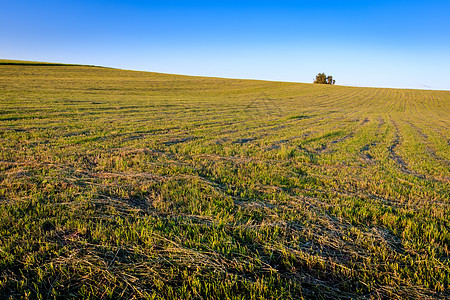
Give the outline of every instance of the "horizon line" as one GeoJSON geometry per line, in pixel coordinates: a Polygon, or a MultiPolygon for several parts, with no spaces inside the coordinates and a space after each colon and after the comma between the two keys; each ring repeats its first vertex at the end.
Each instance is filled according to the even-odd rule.
{"type": "MultiPolygon", "coordinates": [[[[185,74],[162,72],[158,71],[130,69],[126,68],[114,67],[97,65],[89,64],[73,63],[57,62],[47,62],[30,60],[16,59],[4,58],[0,58],[0,65],[14,65],[47,66],[72,66],[93,67],[113,69],[125,71],[129,71],[151,73],[156,73],[168,75],[185,76],[191,77],[214,78],[219,79],[242,80],[264,81],[267,82],[292,83],[307,84],[313,85],[313,82],[305,82],[293,81],[279,80],[269,79],[253,78],[231,77],[214,76],[193,74],[185,74]],[[11,61],[6,63],[3,61],[11,61]]],[[[412,88],[404,87],[397,87],[375,86],[363,86],[352,84],[346,83],[341,84],[333,84],[336,86],[348,87],[363,88],[388,89],[407,90],[420,90],[439,91],[446,92],[450,91],[450,90],[440,89],[435,89],[428,86],[412,88]]]]}

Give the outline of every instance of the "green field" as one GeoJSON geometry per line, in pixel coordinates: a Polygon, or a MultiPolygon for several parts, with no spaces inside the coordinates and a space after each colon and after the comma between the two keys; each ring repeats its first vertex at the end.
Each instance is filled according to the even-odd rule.
{"type": "Polygon", "coordinates": [[[97,67],[3,61],[0,69],[0,298],[205,299],[294,299],[337,298],[444,299],[450,296],[450,91],[436,91],[368,88],[196,77],[129,71],[97,67]]]}

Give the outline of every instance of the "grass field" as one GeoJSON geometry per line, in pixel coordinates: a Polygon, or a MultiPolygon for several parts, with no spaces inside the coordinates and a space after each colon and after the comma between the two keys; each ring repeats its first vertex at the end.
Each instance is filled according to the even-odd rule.
{"type": "Polygon", "coordinates": [[[450,273],[449,253],[450,235],[450,91],[383,89],[195,77],[128,71],[88,66],[30,64],[0,60],[0,298],[62,298],[237,299],[388,298],[443,299],[449,297],[450,273]]]}

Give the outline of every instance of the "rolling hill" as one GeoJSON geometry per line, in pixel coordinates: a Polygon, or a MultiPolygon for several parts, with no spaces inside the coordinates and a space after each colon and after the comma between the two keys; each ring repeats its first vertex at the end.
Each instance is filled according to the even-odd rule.
{"type": "Polygon", "coordinates": [[[232,299],[397,298],[436,299],[449,297],[450,269],[449,258],[450,232],[450,92],[352,87],[198,77],[120,70],[100,67],[0,60],[0,293],[7,298],[67,298],[232,299]]]}

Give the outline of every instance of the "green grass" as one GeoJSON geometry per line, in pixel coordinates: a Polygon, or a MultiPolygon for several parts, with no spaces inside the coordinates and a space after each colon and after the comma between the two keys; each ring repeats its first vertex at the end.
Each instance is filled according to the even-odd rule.
{"type": "Polygon", "coordinates": [[[26,64],[0,62],[0,297],[49,299],[60,298],[239,299],[390,298],[443,299],[449,296],[450,188],[450,91],[383,89],[196,77],[128,71],[88,66],[26,64]]]}

